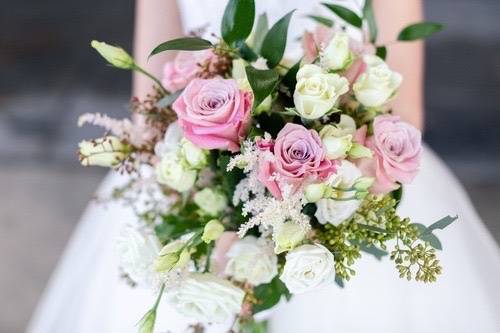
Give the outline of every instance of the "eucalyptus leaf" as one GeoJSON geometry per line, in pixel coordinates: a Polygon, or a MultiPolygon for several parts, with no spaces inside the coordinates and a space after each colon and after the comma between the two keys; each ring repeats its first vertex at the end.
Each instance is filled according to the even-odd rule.
{"type": "Polygon", "coordinates": [[[362,20],[356,13],[349,9],[343,6],[339,5],[326,3],[322,3],[323,7],[324,6],[348,23],[358,28],[362,28],[362,20]]]}
{"type": "Polygon", "coordinates": [[[269,27],[268,18],[266,13],[262,13],[258,18],[254,34],[253,43],[253,48],[256,53],[260,54],[262,44],[267,33],[269,29],[269,27]]]}
{"type": "Polygon", "coordinates": [[[458,219],[458,216],[453,217],[451,216],[447,216],[443,218],[432,224],[427,228],[432,231],[433,230],[440,229],[440,230],[444,229],[448,226],[454,222],[458,219]]]}
{"type": "Polygon", "coordinates": [[[422,22],[420,23],[413,24],[404,28],[399,34],[397,39],[400,41],[411,41],[429,37],[429,36],[442,30],[445,27],[441,24],[432,22],[422,22]]]}
{"type": "Polygon", "coordinates": [[[305,16],[327,27],[333,27],[334,23],[333,20],[327,18],[322,16],[312,15],[305,16]]]}
{"type": "Polygon", "coordinates": [[[198,37],[183,37],[175,39],[162,43],[155,48],[153,50],[149,56],[150,57],[159,53],[170,50],[177,50],[194,51],[208,49],[215,46],[209,41],[198,37]]]}
{"type": "Polygon", "coordinates": [[[369,29],[370,35],[370,41],[375,44],[377,37],[378,33],[378,29],[374,13],[373,6],[373,0],[365,0],[365,4],[363,8],[363,16],[366,21],[367,21],[369,29]]]}
{"type": "Polygon", "coordinates": [[[378,248],[378,247],[366,245],[367,244],[360,244],[360,250],[366,253],[373,255],[376,259],[380,261],[383,257],[388,255],[388,252],[378,248]]]}
{"type": "Polygon", "coordinates": [[[245,40],[250,34],[252,30],[255,17],[255,5],[254,0],[229,0],[224,13],[221,24],[221,34],[224,41],[230,45],[238,41],[245,40]]]}
{"type": "Polygon", "coordinates": [[[287,40],[289,23],[292,16],[295,10],[292,10],[273,25],[266,35],[262,44],[261,55],[267,60],[267,64],[269,68],[273,68],[278,65],[282,58],[284,54],[286,46],[287,40]]]}
{"type": "Polygon", "coordinates": [[[340,288],[344,288],[345,286],[344,280],[343,280],[341,276],[337,275],[335,277],[335,282],[340,288]]]}
{"type": "Polygon", "coordinates": [[[386,60],[387,54],[387,48],[384,46],[379,46],[377,47],[376,48],[376,55],[381,58],[381,59],[386,60]]]}
{"type": "Polygon", "coordinates": [[[422,240],[429,243],[429,245],[438,250],[442,250],[442,244],[438,237],[435,234],[431,233],[426,233],[428,234],[421,235],[420,238],[422,240]]]}
{"type": "Polygon", "coordinates": [[[246,66],[246,74],[254,95],[254,109],[261,104],[267,96],[269,96],[275,89],[279,81],[279,75],[276,71],[272,70],[258,70],[251,66],[246,66]]]}
{"type": "Polygon", "coordinates": [[[157,107],[160,108],[165,108],[171,106],[180,95],[182,94],[183,90],[179,90],[177,91],[172,93],[164,97],[157,102],[157,107]]]}

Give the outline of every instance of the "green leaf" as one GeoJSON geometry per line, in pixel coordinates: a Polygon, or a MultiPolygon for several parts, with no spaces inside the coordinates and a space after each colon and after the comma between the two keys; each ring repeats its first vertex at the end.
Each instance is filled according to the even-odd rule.
{"type": "Polygon", "coordinates": [[[228,198],[232,198],[237,184],[243,179],[244,175],[243,171],[235,167],[232,171],[227,171],[227,166],[230,160],[230,155],[221,155],[218,160],[218,166],[220,173],[222,176],[222,187],[226,194],[228,198]]]}
{"type": "Polygon", "coordinates": [[[238,44],[237,42],[239,52],[242,58],[248,62],[252,62],[258,59],[258,55],[244,42],[239,42],[238,44]]]}
{"type": "Polygon", "coordinates": [[[396,204],[395,208],[397,208],[399,205],[402,199],[403,193],[403,185],[401,184],[399,184],[399,188],[395,190],[390,193],[392,197],[396,200],[396,204]]]}
{"type": "Polygon", "coordinates": [[[284,54],[286,46],[288,33],[288,28],[292,14],[296,10],[292,10],[273,25],[266,35],[262,44],[261,55],[267,60],[267,64],[269,68],[273,68],[278,65],[282,58],[284,54]]]}
{"type": "Polygon", "coordinates": [[[442,30],[444,27],[442,24],[430,22],[422,22],[420,23],[413,24],[406,27],[399,33],[398,38],[399,41],[411,41],[428,37],[433,34],[442,30]]]}
{"type": "Polygon", "coordinates": [[[366,20],[368,24],[370,35],[370,41],[375,44],[377,37],[378,33],[378,29],[373,9],[373,0],[365,0],[365,4],[363,10],[363,15],[366,20]]]}
{"type": "Polygon", "coordinates": [[[381,59],[386,60],[387,54],[387,48],[384,46],[380,46],[376,48],[376,55],[381,58],[381,59]]]}
{"type": "Polygon", "coordinates": [[[436,249],[441,250],[442,250],[442,244],[437,236],[433,234],[431,230],[422,224],[418,223],[414,223],[413,225],[416,226],[419,231],[419,239],[422,239],[421,240],[429,243],[429,245],[436,249]]]}
{"type": "Polygon", "coordinates": [[[284,283],[276,276],[270,283],[266,284],[262,284],[254,288],[254,296],[258,299],[259,303],[254,305],[252,310],[254,314],[271,308],[277,304],[280,300],[283,295],[288,299],[290,298],[290,294],[284,283]]]}
{"type": "Polygon", "coordinates": [[[451,216],[447,216],[443,218],[432,224],[428,227],[428,230],[434,230],[439,229],[441,230],[445,228],[454,222],[458,219],[458,216],[453,217],[451,216]]]}
{"type": "Polygon", "coordinates": [[[221,28],[221,34],[224,41],[231,46],[234,42],[245,40],[250,34],[252,30],[255,17],[255,5],[254,0],[229,0],[222,19],[221,28]]]}
{"type": "Polygon", "coordinates": [[[338,16],[348,23],[358,28],[362,28],[362,20],[356,13],[349,9],[343,6],[337,5],[336,4],[322,3],[325,7],[329,9],[333,12],[338,16]]]}
{"type": "Polygon", "coordinates": [[[165,108],[171,106],[180,95],[182,94],[183,90],[179,90],[177,91],[172,93],[168,95],[167,95],[158,101],[156,104],[158,108],[165,108]]]}
{"type": "Polygon", "coordinates": [[[208,49],[213,47],[213,45],[210,41],[197,37],[182,37],[184,38],[179,38],[167,41],[159,45],[153,50],[149,56],[150,57],[159,53],[170,50],[177,50],[194,51],[208,49]]]}
{"type": "Polygon", "coordinates": [[[344,288],[345,286],[344,280],[343,280],[341,276],[337,275],[335,277],[335,282],[340,288],[344,288]]]}
{"type": "Polygon", "coordinates": [[[261,50],[262,44],[267,33],[269,29],[269,27],[268,18],[266,13],[262,13],[258,18],[256,28],[254,33],[253,46],[254,51],[259,54],[261,50]]]}
{"type": "Polygon", "coordinates": [[[388,252],[385,251],[377,247],[364,244],[360,244],[360,250],[366,253],[373,255],[376,259],[380,261],[383,257],[388,255],[388,252]]]}
{"type": "Polygon", "coordinates": [[[296,86],[297,80],[296,76],[301,64],[302,59],[295,64],[291,67],[285,75],[282,80],[282,82],[289,90],[291,95],[293,95],[296,86]]]}
{"type": "Polygon", "coordinates": [[[246,66],[246,74],[254,95],[254,108],[260,105],[264,99],[272,93],[276,87],[278,83],[279,79],[279,75],[276,71],[272,70],[258,70],[251,66],[246,66]]]}
{"type": "Polygon", "coordinates": [[[327,27],[333,27],[334,23],[332,20],[322,16],[312,15],[307,15],[305,16],[327,27]]]}

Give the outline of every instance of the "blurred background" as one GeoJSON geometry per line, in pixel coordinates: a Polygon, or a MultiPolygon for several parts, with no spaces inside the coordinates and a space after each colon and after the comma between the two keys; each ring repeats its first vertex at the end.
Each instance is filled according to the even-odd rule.
{"type": "MultiPolygon", "coordinates": [[[[128,116],[127,103],[130,96],[130,73],[107,67],[88,45],[91,39],[110,41],[131,50],[134,2],[129,0],[45,1],[0,1],[0,65],[0,332],[22,332],[43,289],[86,205],[105,173],[104,169],[79,167],[76,155],[77,143],[82,139],[100,135],[102,130],[91,127],[76,128],[77,117],[84,112],[104,112],[116,117],[128,116]]],[[[426,0],[426,19],[446,23],[447,29],[427,42],[426,93],[426,141],[445,161],[465,186],[485,223],[496,239],[500,241],[500,29],[500,0],[426,0]]]]}

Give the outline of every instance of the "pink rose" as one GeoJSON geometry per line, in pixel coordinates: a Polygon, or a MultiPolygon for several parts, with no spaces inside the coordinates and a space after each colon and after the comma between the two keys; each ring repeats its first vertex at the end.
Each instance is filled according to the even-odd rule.
{"type": "Polygon", "coordinates": [[[174,60],[166,63],[163,70],[163,75],[162,84],[168,91],[173,92],[177,91],[186,87],[189,82],[197,76],[200,71],[203,64],[210,60],[213,55],[212,50],[204,50],[202,51],[188,51],[190,52],[182,51],[178,52],[174,60]]]}
{"type": "Polygon", "coordinates": [[[197,146],[206,149],[219,149],[237,152],[240,148],[240,141],[245,137],[251,118],[251,111],[253,100],[252,92],[247,92],[239,89],[236,80],[230,79],[213,78],[215,79],[193,79],[173,104],[173,109],[177,114],[184,136],[197,146]]]}
{"type": "Polygon", "coordinates": [[[291,123],[287,123],[283,129],[279,132],[275,141],[265,140],[258,140],[257,145],[260,150],[272,154],[263,154],[259,162],[259,171],[258,178],[276,198],[283,199],[280,184],[285,183],[291,185],[294,192],[307,180],[321,179],[325,179],[336,171],[335,162],[327,159],[322,144],[320,137],[316,131],[307,129],[303,126],[291,123]]]}
{"type": "Polygon", "coordinates": [[[421,143],[421,132],[411,125],[400,120],[400,116],[384,115],[376,117],[373,123],[373,136],[367,138],[365,144],[369,148],[374,151],[374,157],[370,160],[365,160],[359,165],[366,175],[375,177],[376,181],[371,190],[376,193],[386,193],[398,188],[397,182],[402,183],[410,183],[414,178],[418,172],[422,150],[421,143]]]}
{"type": "Polygon", "coordinates": [[[333,38],[334,34],[334,30],[330,28],[326,27],[322,25],[318,25],[313,33],[306,31],[305,32],[302,39],[302,44],[304,51],[304,59],[307,63],[311,63],[317,58],[319,54],[319,50],[324,46],[333,38]]]}

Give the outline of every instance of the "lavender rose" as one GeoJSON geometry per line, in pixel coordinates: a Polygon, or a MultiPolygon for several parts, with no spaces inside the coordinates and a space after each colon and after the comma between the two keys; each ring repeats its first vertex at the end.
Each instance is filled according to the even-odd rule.
{"type": "Polygon", "coordinates": [[[307,180],[320,178],[325,179],[330,175],[335,172],[335,162],[327,159],[323,147],[320,137],[316,131],[307,129],[303,126],[291,123],[287,123],[283,129],[278,134],[277,139],[273,142],[261,140],[258,144],[261,151],[269,151],[272,155],[272,159],[265,155],[259,162],[259,179],[275,197],[282,199],[280,183],[290,184],[295,191],[307,180]]]}

